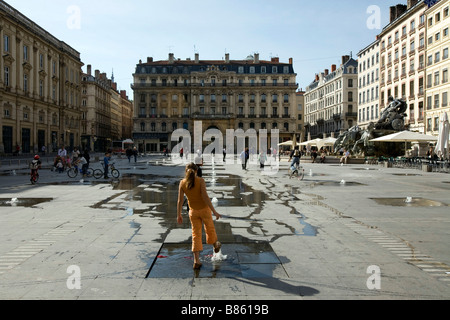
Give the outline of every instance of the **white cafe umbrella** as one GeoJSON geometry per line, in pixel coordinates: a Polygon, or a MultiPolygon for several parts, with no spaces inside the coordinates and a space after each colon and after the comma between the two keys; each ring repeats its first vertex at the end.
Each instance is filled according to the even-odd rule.
{"type": "Polygon", "coordinates": [[[279,143],[278,146],[291,146],[293,145],[293,141],[291,140],[281,143],[279,143]]]}
{"type": "MultiPolygon", "coordinates": [[[[405,142],[405,147],[407,142],[424,142],[424,141],[428,142],[437,141],[438,139],[436,136],[428,135],[417,132],[407,131],[401,131],[403,132],[399,132],[374,139],[370,140],[372,142],[405,142]]],[[[406,147],[405,148],[405,153],[406,151],[406,147]]]]}
{"type": "Polygon", "coordinates": [[[325,146],[334,146],[337,139],[332,137],[330,137],[320,140],[317,145],[319,149],[325,146]]]}
{"type": "Polygon", "coordinates": [[[317,138],[317,139],[306,141],[302,143],[299,144],[302,146],[317,146],[320,141],[322,141],[322,139],[317,138]]]}
{"type": "Polygon", "coordinates": [[[435,153],[440,157],[448,158],[448,154],[449,150],[448,148],[449,140],[449,123],[448,116],[446,112],[444,112],[441,117],[440,120],[439,133],[437,142],[435,150],[435,153]]]}

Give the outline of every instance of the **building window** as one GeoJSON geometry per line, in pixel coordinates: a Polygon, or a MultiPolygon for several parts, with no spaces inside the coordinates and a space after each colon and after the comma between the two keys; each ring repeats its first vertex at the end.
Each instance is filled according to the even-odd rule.
{"type": "Polygon", "coordinates": [[[41,80],[39,82],[39,96],[42,97],[43,97],[44,93],[43,90],[44,92],[44,82],[45,81],[41,80]]]}
{"type": "Polygon", "coordinates": [[[29,57],[28,52],[28,46],[24,45],[23,48],[23,57],[24,61],[28,61],[29,57]]]}
{"type": "Polygon", "coordinates": [[[39,64],[41,71],[44,67],[44,58],[43,54],[40,54],[39,57],[39,64]]]}
{"type": "Polygon", "coordinates": [[[4,35],[4,52],[10,52],[10,39],[8,35],[4,35]]]}
{"type": "Polygon", "coordinates": [[[143,121],[140,125],[141,132],[145,132],[145,124],[143,121]]]}
{"type": "Polygon", "coordinates": [[[10,71],[9,67],[4,67],[4,78],[5,86],[8,87],[10,86],[10,71]]]}
{"type": "Polygon", "coordinates": [[[24,92],[28,92],[28,75],[26,74],[24,74],[23,79],[23,88],[24,92]]]}

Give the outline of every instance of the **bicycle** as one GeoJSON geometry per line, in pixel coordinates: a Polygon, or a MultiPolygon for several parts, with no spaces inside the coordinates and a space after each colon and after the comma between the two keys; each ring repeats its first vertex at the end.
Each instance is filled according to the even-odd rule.
{"type": "MultiPolygon", "coordinates": [[[[82,170],[82,168],[80,168],[76,165],[73,166],[75,167],[70,168],[67,172],[67,173],[70,178],[74,178],[77,177],[78,173],[83,173],[82,170]]],[[[91,177],[94,176],[94,170],[90,168],[88,168],[87,170],[86,168],[86,173],[85,173],[87,177],[91,177]]]]}
{"type": "Polygon", "coordinates": [[[289,178],[292,179],[295,175],[300,181],[304,179],[305,174],[305,170],[304,169],[300,164],[301,163],[295,163],[294,166],[295,170],[292,170],[292,167],[289,168],[289,178]]]}
{"type": "MultiPolygon", "coordinates": [[[[119,178],[120,174],[120,172],[115,168],[114,163],[110,163],[112,164],[109,164],[110,169],[109,172],[110,172],[112,177],[115,178],[119,178]]],[[[94,170],[93,174],[96,179],[99,179],[104,176],[104,170],[99,169],[95,169],[97,170],[94,170]]],[[[102,163],[104,163],[103,160],[102,163]]]]}
{"type": "Polygon", "coordinates": [[[34,185],[38,182],[39,178],[39,176],[38,169],[32,169],[31,171],[30,178],[31,184],[34,185]]]}

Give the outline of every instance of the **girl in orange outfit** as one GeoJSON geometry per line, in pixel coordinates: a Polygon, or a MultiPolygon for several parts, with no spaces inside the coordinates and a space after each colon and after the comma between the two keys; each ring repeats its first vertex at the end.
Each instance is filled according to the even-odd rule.
{"type": "Polygon", "coordinates": [[[185,178],[180,182],[177,209],[177,220],[179,224],[184,222],[181,213],[185,194],[188,199],[188,204],[190,209],[189,214],[192,227],[192,250],[194,257],[194,269],[199,269],[202,265],[199,257],[200,253],[203,249],[202,240],[202,226],[205,225],[206,239],[207,243],[213,245],[215,253],[220,252],[221,244],[218,240],[214,225],[211,212],[214,214],[217,220],[221,218],[220,214],[215,210],[207,193],[206,186],[204,179],[197,176],[198,167],[193,163],[191,163],[186,166],[185,173],[185,178]]]}

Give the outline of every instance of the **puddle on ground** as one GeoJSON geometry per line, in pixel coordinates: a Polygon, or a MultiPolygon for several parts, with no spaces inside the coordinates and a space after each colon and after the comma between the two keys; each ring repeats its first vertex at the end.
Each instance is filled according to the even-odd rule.
{"type": "Polygon", "coordinates": [[[193,270],[193,259],[190,244],[164,244],[147,274],[147,278],[192,278],[194,273],[195,278],[232,278],[236,277],[245,278],[284,278],[288,276],[285,271],[280,260],[274,252],[269,243],[265,242],[255,242],[251,243],[223,243],[222,248],[223,253],[227,257],[223,260],[214,260],[212,246],[206,246],[200,256],[202,266],[200,270],[193,270]]]}
{"type": "Polygon", "coordinates": [[[369,198],[377,202],[378,204],[387,206],[410,207],[443,207],[448,206],[448,205],[441,202],[428,199],[418,198],[412,198],[407,197],[403,198],[369,198]]]}
{"type": "Polygon", "coordinates": [[[366,186],[368,185],[357,182],[347,181],[344,180],[340,181],[320,181],[312,183],[310,185],[311,188],[319,186],[339,186],[343,187],[348,186],[366,186]]]}
{"type": "Polygon", "coordinates": [[[395,176],[423,176],[420,174],[413,174],[407,173],[403,173],[401,174],[392,174],[395,176]]]}
{"type": "Polygon", "coordinates": [[[372,168],[352,168],[352,170],[365,171],[377,171],[380,169],[372,168]]]}
{"type": "Polygon", "coordinates": [[[0,198],[0,207],[24,207],[33,208],[39,204],[49,202],[53,200],[53,198],[0,198]]]}

